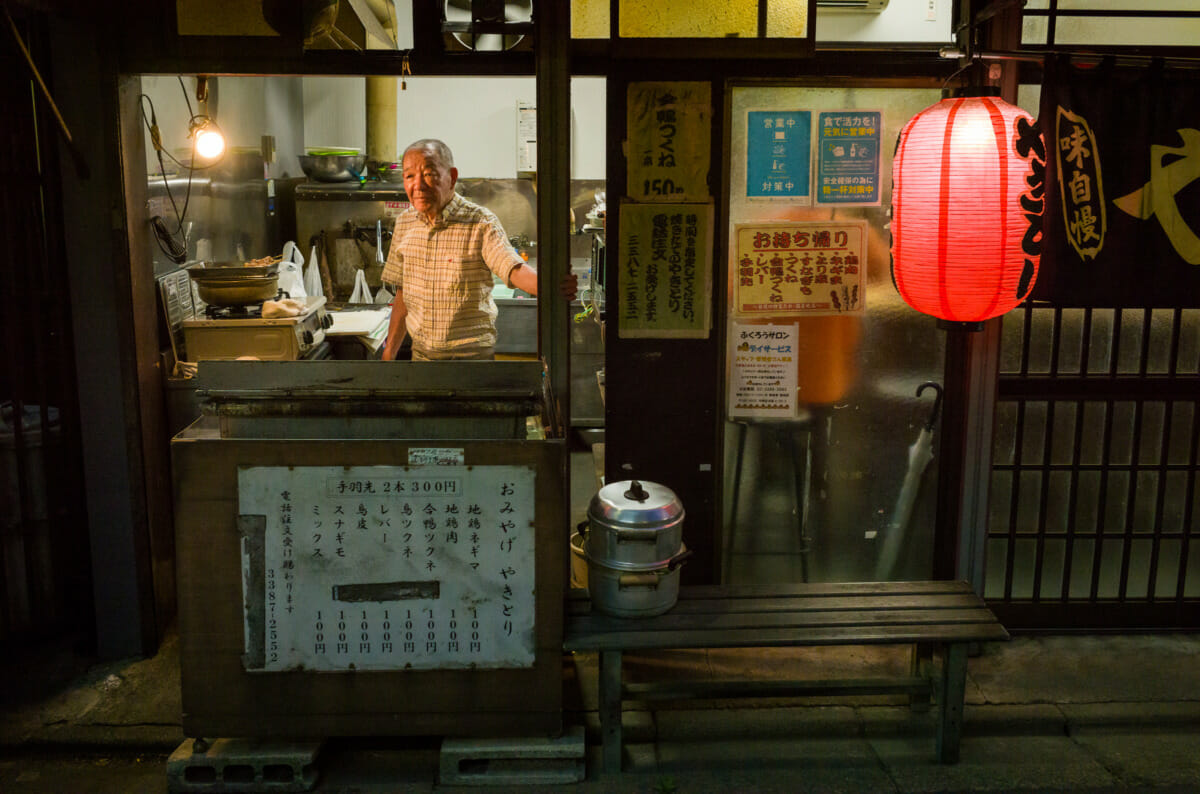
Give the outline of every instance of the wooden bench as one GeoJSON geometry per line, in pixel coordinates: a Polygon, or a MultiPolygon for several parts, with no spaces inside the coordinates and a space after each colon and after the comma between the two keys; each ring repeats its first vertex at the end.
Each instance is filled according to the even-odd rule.
{"type": "Polygon", "coordinates": [[[937,705],[936,758],[945,764],[958,761],[969,643],[1008,639],[1008,633],[966,581],[681,587],[677,604],[667,614],[646,618],[616,618],[593,611],[585,591],[576,591],[568,598],[564,645],[565,651],[596,651],[600,654],[599,703],[604,771],[620,771],[622,751],[622,700],[752,697],[791,697],[814,695],[908,694],[914,706],[933,697],[937,705]],[[838,679],[815,681],[748,681],[661,682],[622,685],[622,653],[626,651],[703,648],[862,645],[867,644],[913,644],[912,675],[869,679],[838,679]],[[935,649],[941,651],[940,670],[931,664],[935,649]]]}

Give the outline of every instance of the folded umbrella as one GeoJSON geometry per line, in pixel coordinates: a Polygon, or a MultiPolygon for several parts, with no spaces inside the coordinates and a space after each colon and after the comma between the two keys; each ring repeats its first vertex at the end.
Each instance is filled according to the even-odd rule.
{"type": "Polygon", "coordinates": [[[934,382],[924,382],[916,391],[918,398],[926,388],[933,388],[936,392],[935,402],[928,418],[914,443],[909,447],[908,466],[892,516],[884,532],[883,545],[877,560],[875,575],[876,581],[887,581],[891,576],[896,565],[923,477],[925,470],[933,458],[932,447],[932,433],[939,413],[942,396],[942,386],[934,382]]]}

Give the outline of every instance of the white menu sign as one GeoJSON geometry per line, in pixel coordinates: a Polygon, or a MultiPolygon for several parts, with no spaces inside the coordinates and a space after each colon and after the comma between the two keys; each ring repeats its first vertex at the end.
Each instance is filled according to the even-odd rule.
{"type": "Polygon", "coordinates": [[[522,466],[247,466],[239,468],[239,524],[242,534],[243,591],[245,611],[245,668],[267,672],[302,669],[312,671],[532,667],[535,655],[534,468],[522,466]]]}

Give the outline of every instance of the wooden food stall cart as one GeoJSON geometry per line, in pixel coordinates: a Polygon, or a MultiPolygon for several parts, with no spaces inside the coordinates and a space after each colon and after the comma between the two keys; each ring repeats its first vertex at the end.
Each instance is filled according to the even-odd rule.
{"type": "Polygon", "coordinates": [[[198,375],[204,416],[173,439],[183,718],[185,736],[308,739],[350,735],[553,736],[561,732],[562,605],[566,535],[560,529],[565,442],[545,437],[549,401],[543,367],[539,362],[273,362],[203,361],[198,375]]]}

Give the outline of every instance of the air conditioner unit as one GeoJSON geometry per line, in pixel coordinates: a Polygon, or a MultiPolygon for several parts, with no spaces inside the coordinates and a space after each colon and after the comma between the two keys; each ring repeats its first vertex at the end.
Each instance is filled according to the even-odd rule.
{"type": "Polygon", "coordinates": [[[819,10],[836,10],[870,12],[877,13],[887,8],[889,0],[817,0],[816,4],[819,10]]]}
{"type": "Polygon", "coordinates": [[[443,7],[442,29],[448,50],[462,49],[474,51],[501,51],[515,49],[525,40],[524,48],[528,47],[531,39],[527,39],[526,34],[532,32],[532,0],[445,0],[443,7]]]}

